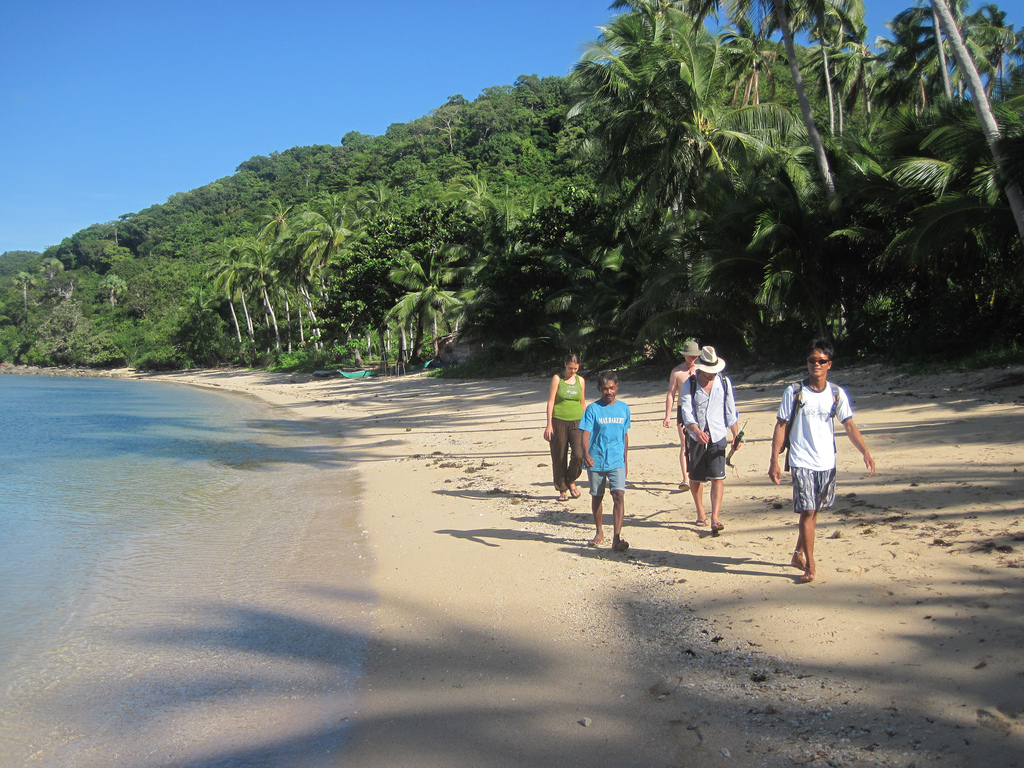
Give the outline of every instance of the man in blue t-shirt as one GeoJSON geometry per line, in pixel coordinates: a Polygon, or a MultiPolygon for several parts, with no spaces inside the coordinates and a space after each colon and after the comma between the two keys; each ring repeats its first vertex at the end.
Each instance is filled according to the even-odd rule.
{"type": "Polygon", "coordinates": [[[604,489],[605,483],[609,485],[613,502],[613,538],[612,549],[619,552],[628,550],[629,544],[620,536],[624,518],[624,496],[628,464],[628,432],[630,425],[630,410],[628,404],[616,400],[618,388],[617,374],[613,371],[605,371],[598,375],[597,381],[601,399],[590,404],[585,411],[579,425],[582,435],[583,461],[588,471],[592,507],[597,533],[587,546],[599,546],[604,540],[602,519],[604,489]]]}

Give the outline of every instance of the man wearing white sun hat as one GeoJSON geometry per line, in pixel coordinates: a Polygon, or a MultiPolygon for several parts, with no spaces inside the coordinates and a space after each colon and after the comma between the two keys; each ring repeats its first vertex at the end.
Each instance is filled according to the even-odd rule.
{"type": "Polygon", "coordinates": [[[702,495],[704,482],[709,482],[711,506],[710,523],[712,532],[716,535],[725,527],[720,520],[724,491],[726,449],[730,441],[729,434],[734,441],[739,431],[738,417],[731,381],[720,374],[726,364],[711,346],[704,346],[696,362],[696,373],[682,389],[681,409],[687,437],[687,460],[690,490],[696,507],[696,525],[708,525],[708,518],[705,512],[702,495]]]}

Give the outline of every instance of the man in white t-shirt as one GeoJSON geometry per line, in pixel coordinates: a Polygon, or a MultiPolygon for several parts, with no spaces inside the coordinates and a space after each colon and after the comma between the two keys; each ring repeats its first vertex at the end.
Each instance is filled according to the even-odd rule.
{"type": "Polygon", "coordinates": [[[809,375],[807,379],[786,389],[781,402],[773,435],[769,474],[770,479],[777,484],[782,483],[778,457],[789,434],[789,465],[792,469],[794,511],[800,515],[798,541],[790,564],[804,572],[799,581],[806,583],[813,581],[817,573],[813,553],[817,511],[833,506],[835,495],[836,465],[835,434],[832,419],[838,418],[851,442],[862,455],[870,477],[875,473],[875,464],[853,419],[853,413],[846,391],[826,380],[834,357],[834,348],[828,340],[820,339],[810,345],[807,361],[809,375]]]}

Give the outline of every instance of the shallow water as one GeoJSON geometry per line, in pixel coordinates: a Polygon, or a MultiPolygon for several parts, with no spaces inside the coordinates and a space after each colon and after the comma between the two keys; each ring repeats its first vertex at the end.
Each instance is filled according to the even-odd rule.
{"type": "Polygon", "coordinates": [[[247,398],[149,382],[0,375],[0,468],[6,487],[0,501],[0,766],[319,766],[344,747],[367,629],[369,556],[356,517],[358,488],[345,464],[341,440],[247,398]]]}

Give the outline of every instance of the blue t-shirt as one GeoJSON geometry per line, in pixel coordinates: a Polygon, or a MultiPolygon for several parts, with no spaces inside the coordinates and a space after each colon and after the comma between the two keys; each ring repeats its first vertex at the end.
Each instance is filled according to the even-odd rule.
{"type": "Polygon", "coordinates": [[[626,435],[630,426],[630,410],[628,405],[619,400],[607,405],[598,400],[587,406],[579,425],[579,429],[590,433],[589,453],[594,462],[593,469],[599,471],[608,471],[625,466],[625,445],[626,435]]]}

